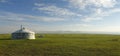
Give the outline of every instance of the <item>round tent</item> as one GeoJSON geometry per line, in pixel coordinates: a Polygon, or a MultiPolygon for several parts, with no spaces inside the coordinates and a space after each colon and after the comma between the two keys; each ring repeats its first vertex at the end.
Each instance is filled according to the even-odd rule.
{"type": "Polygon", "coordinates": [[[35,39],[35,33],[25,28],[20,27],[22,28],[21,29],[12,33],[12,39],[35,39]]]}

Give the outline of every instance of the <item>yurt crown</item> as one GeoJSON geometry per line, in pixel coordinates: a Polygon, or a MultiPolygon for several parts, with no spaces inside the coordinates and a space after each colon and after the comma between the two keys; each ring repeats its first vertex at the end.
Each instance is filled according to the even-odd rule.
{"type": "Polygon", "coordinates": [[[21,30],[24,30],[25,29],[21,24],[21,30]]]}
{"type": "Polygon", "coordinates": [[[21,28],[22,30],[22,26],[21,24],[21,28]]]}

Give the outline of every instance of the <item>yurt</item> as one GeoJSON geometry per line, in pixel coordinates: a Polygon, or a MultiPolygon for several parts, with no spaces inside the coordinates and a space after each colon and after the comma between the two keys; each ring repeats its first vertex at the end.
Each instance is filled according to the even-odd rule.
{"type": "Polygon", "coordinates": [[[35,33],[23,27],[21,27],[21,29],[12,33],[12,39],[35,39],[35,33]]]}

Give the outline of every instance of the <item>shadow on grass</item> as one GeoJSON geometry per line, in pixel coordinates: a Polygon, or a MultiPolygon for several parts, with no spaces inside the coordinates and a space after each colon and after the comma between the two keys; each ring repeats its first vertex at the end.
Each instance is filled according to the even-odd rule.
{"type": "Polygon", "coordinates": [[[0,38],[0,40],[13,40],[10,38],[0,38]]]}

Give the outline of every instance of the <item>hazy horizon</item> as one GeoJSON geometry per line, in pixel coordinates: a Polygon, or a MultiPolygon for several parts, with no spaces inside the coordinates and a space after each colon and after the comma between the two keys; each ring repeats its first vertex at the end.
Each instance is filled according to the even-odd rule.
{"type": "Polygon", "coordinates": [[[43,31],[77,31],[94,32],[103,32],[110,33],[108,32],[115,33],[120,33],[120,0],[28,0],[0,0],[0,33],[10,33],[15,32],[15,31],[20,29],[20,25],[22,25],[27,28],[31,30],[36,32],[43,31]]]}

